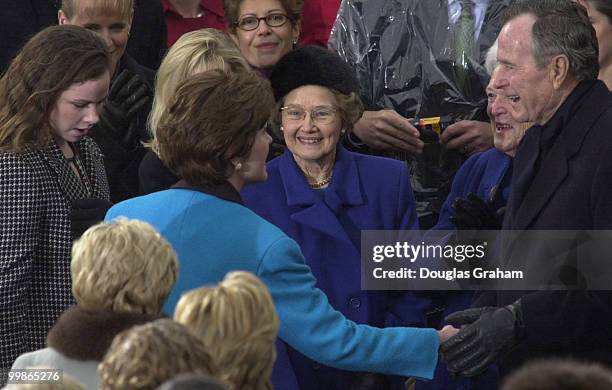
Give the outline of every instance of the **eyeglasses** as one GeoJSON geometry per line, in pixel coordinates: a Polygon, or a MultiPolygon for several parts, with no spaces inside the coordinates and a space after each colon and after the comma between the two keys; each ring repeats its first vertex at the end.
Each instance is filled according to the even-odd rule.
{"type": "Polygon", "coordinates": [[[315,124],[320,125],[325,125],[329,124],[334,120],[337,109],[330,107],[319,107],[312,110],[308,111],[299,106],[291,105],[289,106],[285,106],[280,108],[283,115],[287,120],[292,121],[302,121],[306,118],[306,113],[309,113],[312,120],[315,124]]]}
{"type": "Polygon", "coordinates": [[[257,29],[259,25],[262,20],[270,27],[279,27],[283,25],[290,19],[289,16],[281,13],[274,13],[263,17],[248,16],[241,19],[234,23],[235,27],[239,28],[245,31],[251,31],[257,29]]]}

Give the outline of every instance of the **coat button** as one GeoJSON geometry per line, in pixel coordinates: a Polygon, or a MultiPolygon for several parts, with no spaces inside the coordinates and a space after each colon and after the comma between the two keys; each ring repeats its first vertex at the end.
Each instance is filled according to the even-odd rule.
{"type": "Polygon", "coordinates": [[[349,302],[352,308],[358,309],[361,305],[361,300],[358,298],[352,297],[349,302]]]}

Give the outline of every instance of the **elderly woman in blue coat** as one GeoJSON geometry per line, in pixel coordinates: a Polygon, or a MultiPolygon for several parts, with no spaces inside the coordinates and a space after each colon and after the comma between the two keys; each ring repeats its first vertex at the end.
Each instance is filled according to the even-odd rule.
{"type": "MultiPolygon", "coordinates": [[[[462,165],[454,179],[450,193],[441,210],[439,220],[432,230],[496,230],[501,228],[503,210],[507,203],[511,187],[513,159],[520,142],[526,131],[532,125],[528,123],[519,123],[512,119],[510,101],[516,97],[502,95],[492,88],[494,75],[486,89],[488,100],[487,112],[491,120],[491,126],[494,138],[494,147],[485,152],[474,154],[462,165]]],[[[437,369],[435,382],[418,383],[417,390],[446,388],[487,389],[497,387],[497,374],[494,368],[489,369],[487,373],[473,380],[450,378],[443,367],[437,369]]],[[[445,306],[444,315],[468,308],[472,304],[473,292],[465,291],[437,295],[438,304],[445,306]]],[[[438,236],[435,232],[431,236],[438,236]]]]}
{"type": "MultiPolygon", "coordinates": [[[[281,59],[273,71],[270,80],[278,103],[271,124],[284,139],[287,149],[284,154],[268,163],[268,180],[245,188],[241,193],[246,205],[258,214],[278,227],[300,245],[306,261],[317,280],[317,286],[325,292],[333,307],[355,322],[377,326],[423,326],[429,301],[410,292],[361,291],[360,235],[362,230],[377,230],[419,229],[407,165],[394,160],[352,153],[343,148],[339,141],[361,116],[363,108],[358,96],[358,85],[349,66],[334,53],[315,46],[307,46],[291,52],[281,59]]],[[[376,380],[384,388],[402,388],[403,382],[397,378],[372,377],[323,367],[290,348],[289,353],[301,389],[326,389],[347,388],[360,382],[376,380]]]]}
{"type": "MultiPolygon", "coordinates": [[[[156,130],[160,159],[182,179],[173,188],[122,202],[110,208],[106,220],[121,216],[150,222],[172,245],[180,258],[178,280],[166,303],[166,312],[172,312],[181,294],[191,289],[220,282],[229,271],[242,270],[255,274],[266,284],[273,298],[280,321],[279,337],[294,349],[316,361],[342,369],[431,378],[436,364],[439,342],[452,335],[447,327],[438,333],[433,329],[396,327],[382,329],[356,324],[331,307],[325,294],[316,287],[317,282],[304,260],[298,245],[279,229],[244,206],[239,191],[247,184],[266,180],[266,158],[271,139],[264,129],[274,103],[267,81],[251,72],[228,73],[220,70],[211,70],[190,77],[179,85],[156,130]]],[[[275,387],[281,389],[299,388],[290,384],[292,371],[287,369],[285,378],[276,376],[275,387]]],[[[281,348],[276,368],[291,368],[281,348]]]]}

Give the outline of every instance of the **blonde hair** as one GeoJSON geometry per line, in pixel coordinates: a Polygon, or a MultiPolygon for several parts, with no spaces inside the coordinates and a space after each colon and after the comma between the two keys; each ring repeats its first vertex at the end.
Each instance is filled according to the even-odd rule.
{"type": "Polygon", "coordinates": [[[198,373],[214,375],[216,370],[212,358],[202,342],[184,326],[169,319],[161,319],[139,326],[135,326],[118,334],[98,367],[98,372],[101,380],[100,389],[105,390],[134,389],[153,390],[166,381],[182,373],[198,373]]]}
{"type": "MultiPolygon", "coordinates": [[[[86,390],[86,387],[73,377],[65,372],[62,372],[61,382],[56,383],[32,383],[10,384],[2,389],[9,390],[86,390]]],[[[56,371],[58,370],[54,368],[40,367],[28,367],[31,368],[35,368],[48,369],[56,371]]]]}
{"type": "Polygon", "coordinates": [[[163,114],[175,94],[179,84],[193,74],[210,70],[219,69],[231,72],[251,71],[250,67],[228,35],[215,29],[202,29],[187,33],[181,36],[170,49],[161,64],[156,76],[155,94],[148,122],[148,127],[153,140],[148,145],[154,152],[158,153],[158,146],[156,136],[156,130],[163,114]]]}
{"type": "Polygon", "coordinates": [[[110,223],[100,223],[88,229],[79,240],[73,243],[71,269],[73,287],[72,291],[78,305],[90,309],[105,309],[117,312],[126,312],[148,314],[158,314],[175,283],[178,270],[178,258],[170,244],[149,224],[141,221],[120,218],[110,223]]]}
{"type": "Polygon", "coordinates": [[[275,343],[279,327],[279,322],[270,293],[264,284],[255,276],[247,272],[231,272],[215,287],[195,289],[182,296],[176,308],[175,320],[185,325],[200,337],[217,362],[219,378],[233,384],[237,389],[272,389],[270,380],[273,364],[276,358],[275,343]]]}
{"type": "Polygon", "coordinates": [[[60,8],[68,19],[72,19],[78,12],[80,10],[87,15],[118,15],[123,19],[127,19],[132,18],[134,6],[134,0],[96,0],[90,3],[89,7],[81,9],[84,6],[79,7],[79,0],[62,0],[61,7],[60,8]]]}

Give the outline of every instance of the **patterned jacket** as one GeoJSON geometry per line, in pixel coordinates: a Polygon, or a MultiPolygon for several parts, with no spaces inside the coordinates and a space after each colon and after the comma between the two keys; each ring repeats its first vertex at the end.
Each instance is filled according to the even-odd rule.
{"type": "Polygon", "coordinates": [[[28,151],[22,154],[0,153],[0,369],[9,368],[17,356],[25,352],[42,348],[48,331],[62,312],[72,304],[70,267],[71,235],[70,209],[72,200],[93,197],[109,200],[109,192],[101,153],[97,145],[88,137],[74,144],[79,169],[85,173],[83,181],[74,174],[58,147],[53,141],[44,149],[28,151]]]}

